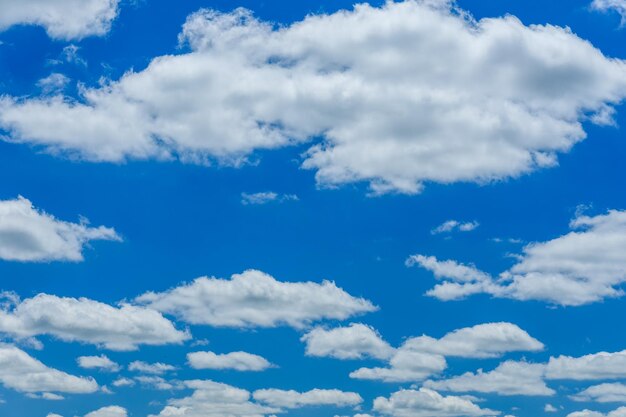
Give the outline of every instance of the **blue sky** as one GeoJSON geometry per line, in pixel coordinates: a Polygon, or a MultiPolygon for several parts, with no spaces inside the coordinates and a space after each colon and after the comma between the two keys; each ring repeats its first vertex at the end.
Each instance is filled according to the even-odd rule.
{"type": "Polygon", "coordinates": [[[622,0],[554,2],[420,0],[355,6],[346,1],[215,1],[11,0],[0,3],[0,190],[0,413],[4,417],[167,417],[353,416],[400,417],[513,416],[622,417],[626,410],[626,352],[622,287],[626,279],[626,145],[622,139],[626,116],[621,102],[626,96],[626,31],[620,26],[626,7],[622,0]]]}

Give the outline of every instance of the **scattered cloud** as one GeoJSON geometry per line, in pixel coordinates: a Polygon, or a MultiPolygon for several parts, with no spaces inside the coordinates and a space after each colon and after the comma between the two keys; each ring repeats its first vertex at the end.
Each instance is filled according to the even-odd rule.
{"type": "Polygon", "coordinates": [[[127,417],[127,412],[124,408],[117,406],[107,406],[94,411],[87,414],[83,417],[127,417]]]}
{"type": "Polygon", "coordinates": [[[110,372],[116,372],[120,370],[120,365],[112,361],[105,355],[101,355],[99,356],[82,356],[77,358],[77,362],[80,367],[86,369],[97,369],[110,372]]]}
{"type": "Polygon", "coordinates": [[[531,396],[553,396],[556,392],[544,383],[544,364],[532,364],[525,362],[505,361],[492,371],[486,372],[479,370],[475,373],[468,372],[462,375],[448,379],[424,382],[425,387],[441,391],[484,393],[493,393],[508,396],[516,395],[531,396]]]}
{"type": "Polygon", "coordinates": [[[623,26],[626,22],[626,0],[594,0],[591,4],[591,8],[598,11],[603,12],[607,12],[612,11],[618,13],[621,17],[621,23],[623,26]]]}
{"type": "Polygon", "coordinates": [[[444,396],[434,391],[424,388],[417,390],[403,390],[393,393],[389,398],[379,397],[374,400],[374,410],[382,414],[394,417],[462,417],[485,416],[495,416],[501,413],[488,409],[481,408],[468,399],[454,396],[444,396]]]}
{"type": "Polygon", "coordinates": [[[95,228],[89,227],[87,222],[73,223],[58,220],[54,217],[33,207],[32,202],[21,196],[16,199],[0,201],[0,259],[11,261],[33,262],[52,261],[70,261],[77,262],[83,260],[83,250],[86,244],[93,240],[99,240],[122,241],[114,229],[102,226],[95,228]]]}
{"type": "Polygon", "coordinates": [[[563,356],[551,357],[548,363],[547,368],[546,375],[548,379],[586,380],[619,379],[623,378],[626,373],[626,351],[612,353],[604,352],[590,354],[579,357],[563,356]]]}
{"type": "Polygon", "coordinates": [[[112,21],[117,17],[119,0],[22,0],[18,1],[0,2],[0,31],[15,25],[36,25],[44,27],[48,34],[53,38],[66,40],[83,38],[91,35],[100,36],[105,34],[109,31],[112,21]]]}
{"type": "Polygon", "coordinates": [[[283,325],[302,328],[312,322],[327,319],[344,320],[353,316],[378,310],[371,302],[362,298],[355,298],[337,286],[334,282],[324,281],[320,284],[313,282],[280,282],[264,272],[253,270],[248,270],[240,274],[233,275],[230,280],[204,277],[196,279],[192,283],[180,286],[161,293],[149,292],[137,298],[137,302],[162,312],[172,314],[189,323],[225,327],[273,327],[283,325]]]}
{"type": "Polygon", "coordinates": [[[486,293],[496,297],[502,297],[523,300],[538,300],[565,306],[577,306],[600,301],[606,298],[622,297],[623,293],[619,285],[626,281],[626,259],[622,255],[626,249],[626,211],[610,210],[607,214],[594,216],[579,215],[571,221],[570,226],[573,230],[569,233],[545,242],[537,242],[526,245],[516,264],[496,279],[472,266],[464,265],[454,261],[440,261],[433,257],[414,255],[407,260],[407,265],[418,265],[432,272],[435,277],[444,281],[436,286],[427,294],[442,300],[455,300],[479,293],[486,293]]]}
{"type": "Polygon", "coordinates": [[[626,403],[626,385],[619,383],[605,383],[597,385],[591,386],[580,392],[569,397],[575,401],[607,403],[612,402],[626,403]]]}
{"type": "Polygon", "coordinates": [[[388,343],[383,340],[377,331],[370,326],[358,323],[353,323],[348,326],[329,329],[322,327],[316,327],[300,338],[306,345],[306,356],[329,357],[339,359],[362,359],[367,358],[388,359],[393,354],[394,350],[388,343]]]}
{"type": "Polygon", "coordinates": [[[587,410],[579,411],[568,414],[567,417],[626,417],[626,407],[621,407],[605,414],[604,413],[587,410]]]}
{"type": "Polygon", "coordinates": [[[208,351],[206,352],[193,352],[187,354],[187,359],[191,367],[195,369],[215,369],[219,370],[230,369],[240,371],[262,371],[274,366],[264,358],[260,356],[241,351],[224,354],[218,354],[208,351]]]}
{"type": "Polygon", "coordinates": [[[272,202],[298,201],[299,199],[297,195],[293,194],[283,194],[281,195],[274,192],[267,192],[247,193],[243,192],[245,193],[241,193],[241,203],[244,205],[261,205],[272,202]]]}
{"type": "Polygon", "coordinates": [[[431,230],[431,234],[437,234],[448,233],[456,231],[461,232],[467,232],[471,231],[475,229],[480,225],[477,221],[465,222],[460,222],[456,220],[448,220],[443,223],[435,228],[431,230]]]}
{"type": "MultiPolygon", "coordinates": [[[[25,98],[4,97],[0,101],[0,126],[10,133],[10,141],[39,145],[52,152],[93,161],[123,161],[129,159],[179,159],[185,162],[205,163],[216,160],[223,164],[240,165],[254,150],[273,149],[299,143],[311,143],[301,166],[315,171],[319,186],[335,186],[356,182],[368,182],[372,193],[420,193],[425,183],[486,182],[510,178],[557,165],[559,156],[587,137],[582,123],[611,124],[615,106],[626,96],[626,68],[623,61],[610,58],[568,29],[550,25],[526,26],[513,16],[476,20],[449,1],[414,0],[387,3],[378,8],[361,3],[349,11],[307,16],[304,20],[279,28],[255,18],[250,11],[239,8],[228,14],[206,9],[190,15],[179,38],[190,52],[157,57],[141,72],[128,71],[124,76],[101,87],[84,89],[77,101],[62,96],[25,98]]],[[[105,17],[97,22],[111,22],[115,9],[108,0],[105,17]]],[[[61,3],[82,12],[94,10],[65,0],[61,3]]],[[[50,28],[59,35],[69,36],[80,32],[50,28]]],[[[95,32],[103,32],[106,24],[95,25],[95,32]]],[[[104,0],[91,0],[90,7],[104,0]]]]}
{"type": "Polygon", "coordinates": [[[171,365],[158,362],[156,363],[148,363],[141,361],[133,361],[127,366],[130,371],[142,372],[140,373],[161,375],[165,373],[173,371],[177,369],[176,367],[171,365]]]}
{"type": "Polygon", "coordinates": [[[254,391],[253,396],[255,400],[267,405],[281,409],[289,409],[300,408],[308,406],[334,406],[341,407],[356,406],[364,402],[359,394],[352,392],[346,392],[334,389],[329,390],[317,389],[302,393],[293,390],[265,389],[254,391]]]}
{"type": "Polygon", "coordinates": [[[0,344],[0,383],[7,388],[26,393],[67,393],[84,394],[96,392],[99,387],[94,379],[70,375],[66,373],[49,367],[18,348],[7,344],[0,344]]]}
{"type": "Polygon", "coordinates": [[[140,345],[159,345],[180,343],[191,338],[189,332],[177,330],[173,323],[154,310],[127,304],[116,307],[96,301],[84,298],[59,297],[46,294],[40,294],[34,297],[0,309],[0,332],[4,333],[18,339],[41,335],[50,335],[67,342],[74,341],[93,344],[112,350],[135,350],[140,345]]]}

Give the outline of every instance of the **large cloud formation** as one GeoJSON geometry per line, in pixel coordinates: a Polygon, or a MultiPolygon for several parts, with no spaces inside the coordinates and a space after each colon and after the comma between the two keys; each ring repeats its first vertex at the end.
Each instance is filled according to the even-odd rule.
{"type": "Polygon", "coordinates": [[[17,1],[5,0],[0,2],[0,32],[14,25],[22,24],[31,25],[38,25],[45,28],[49,36],[60,39],[79,39],[92,35],[103,35],[109,31],[112,21],[117,17],[119,0],[21,0],[17,1]]]}
{"type": "Polygon", "coordinates": [[[614,108],[626,95],[626,62],[608,57],[568,29],[549,25],[526,26],[513,16],[475,20],[449,0],[411,0],[374,7],[364,4],[328,15],[313,15],[281,29],[255,18],[250,11],[241,8],[227,14],[204,9],[188,17],[179,39],[192,49],[189,53],[156,57],[144,71],[128,73],[102,87],[83,89],[80,97],[1,98],[0,105],[0,126],[9,132],[9,140],[43,146],[50,151],[70,154],[94,161],[176,157],[184,161],[240,164],[253,151],[316,140],[306,152],[303,167],[316,170],[317,182],[324,187],[359,181],[369,182],[373,193],[396,192],[418,194],[424,183],[483,182],[514,177],[556,164],[558,155],[586,137],[581,123],[611,124],[614,108]]]}
{"type": "Polygon", "coordinates": [[[611,210],[607,214],[594,216],[578,215],[570,224],[572,231],[564,235],[548,241],[531,243],[525,247],[516,264],[495,279],[488,274],[470,265],[462,265],[455,261],[440,261],[435,258],[422,255],[414,255],[407,260],[407,265],[417,265],[430,271],[444,282],[435,286],[428,294],[442,300],[455,300],[479,293],[486,293],[498,297],[503,297],[521,300],[539,300],[566,306],[576,306],[599,301],[605,298],[618,297],[624,295],[620,285],[626,281],[626,259],[623,255],[626,250],[626,210],[611,210]]]}

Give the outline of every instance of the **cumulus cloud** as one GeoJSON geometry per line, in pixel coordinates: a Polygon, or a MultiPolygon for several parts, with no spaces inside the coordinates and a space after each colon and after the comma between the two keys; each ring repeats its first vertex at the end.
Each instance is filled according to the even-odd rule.
{"type": "Polygon", "coordinates": [[[503,322],[504,323],[488,323],[455,330],[438,339],[427,336],[416,337],[407,339],[394,353],[389,361],[389,366],[385,368],[361,368],[351,373],[350,378],[380,380],[387,382],[402,382],[419,381],[440,373],[448,367],[445,357],[486,358],[499,357],[508,352],[521,351],[538,351],[543,349],[543,344],[515,325],[503,322]]]}
{"type": "Polygon", "coordinates": [[[436,234],[447,233],[455,231],[464,232],[468,232],[476,229],[479,225],[478,221],[466,222],[460,222],[456,220],[448,220],[443,223],[432,230],[431,229],[431,234],[436,234]]]}
{"type": "Polygon", "coordinates": [[[124,408],[117,406],[107,406],[94,411],[87,414],[83,417],[127,417],[127,412],[124,408]]]}
{"type": "Polygon", "coordinates": [[[148,363],[141,361],[132,361],[128,366],[129,370],[143,373],[160,375],[169,372],[173,371],[177,369],[176,367],[171,365],[158,362],[156,363],[148,363]]]}
{"type": "Polygon", "coordinates": [[[135,385],[135,381],[131,379],[123,377],[121,377],[113,381],[112,385],[116,387],[126,387],[135,385]]]}
{"type": "Polygon", "coordinates": [[[548,396],[554,395],[555,391],[548,387],[543,380],[545,367],[541,364],[532,364],[525,362],[505,361],[492,371],[486,372],[479,370],[475,373],[469,372],[453,378],[435,381],[426,381],[423,386],[441,391],[487,393],[493,393],[501,395],[548,396]]]}
{"type": "Polygon", "coordinates": [[[111,360],[105,355],[98,356],[82,356],[76,359],[78,364],[81,368],[90,369],[97,369],[112,372],[116,372],[120,370],[120,366],[116,363],[111,360]]]}
{"type": "Polygon", "coordinates": [[[614,353],[602,352],[577,357],[565,356],[551,357],[547,365],[546,375],[548,379],[587,380],[620,379],[626,375],[626,350],[614,353]]]}
{"type": "Polygon", "coordinates": [[[580,392],[569,397],[576,401],[589,402],[594,401],[592,402],[606,403],[613,402],[626,403],[626,385],[619,383],[605,383],[597,385],[591,386],[580,392]]]}
{"type": "Polygon", "coordinates": [[[244,205],[262,205],[271,202],[296,201],[300,199],[296,195],[292,194],[283,194],[281,195],[274,192],[269,192],[247,193],[241,193],[241,203],[244,205]]]}
{"type": "Polygon", "coordinates": [[[190,366],[195,369],[231,369],[239,371],[263,371],[273,366],[270,362],[260,356],[241,351],[224,354],[218,354],[208,351],[206,352],[197,352],[187,353],[187,359],[190,366]]]}
{"type": "Polygon", "coordinates": [[[523,351],[541,351],[545,346],[515,324],[503,322],[487,323],[455,330],[438,339],[427,336],[423,336],[409,339],[404,344],[405,348],[418,351],[438,354],[451,357],[482,358],[499,357],[508,352],[523,351]]]}
{"type": "Polygon", "coordinates": [[[32,202],[21,196],[16,199],[0,201],[0,260],[29,262],[36,261],[83,261],[83,249],[88,242],[95,240],[104,240],[121,241],[114,229],[102,226],[95,228],[89,227],[87,222],[73,223],[59,220],[52,216],[33,207],[32,202]]]}
{"type": "Polygon", "coordinates": [[[302,328],[314,321],[325,319],[343,320],[353,316],[378,310],[371,302],[362,298],[355,298],[328,280],[320,284],[313,282],[280,282],[268,274],[255,270],[248,270],[240,274],[235,274],[229,279],[210,278],[204,277],[196,279],[192,283],[180,286],[161,293],[149,292],[137,298],[137,302],[162,312],[172,314],[189,323],[225,327],[272,327],[283,325],[302,328]]]}
{"type": "Polygon", "coordinates": [[[188,18],[179,39],[192,49],[186,53],[156,57],[144,71],[126,73],[122,78],[99,88],[84,88],[77,99],[62,96],[25,98],[4,97],[0,102],[0,127],[10,132],[9,141],[40,145],[52,152],[78,156],[91,161],[118,161],[149,158],[239,164],[255,150],[276,148],[303,142],[313,142],[304,155],[303,168],[315,170],[318,185],[333,186],[360,181],[368,182],[373,193],[398,192],[412,194],[420,192],[424,183],[485,182],[514,177],[557,164],[557,154],[566,152],[586,137],[582,122],[611,124],[615,106],[626,96],[626,66],[623,61],[610,58],[566,28],[549,25],[526,26],[513,16],[475,20],[449,0],[413,0],[387,3],[377,8],[362,3],[352,10],[313,16],[281,28],[255,18],[249,10],[239,9],[228,13],[202,9],[188,18]]]}
{"type": "Polygon", "coordinates": [[[79,39],[92,35],[104,35],[109,31],[112,21],[117,17],[119,0],[21,0],[17,1],[6,1],[0,2],[0,32],[14,25],[36,25],[44,27],[51,37],[59,39],[79,39]]]}
{"type": "Polygon", "coordinates": [[[171,399],[158,415],[152,415],[148,417],[170,417],[174,416],[195,417],[222,417],[226,416],[239,417],[261,417],[279,412],[280,410],[250,401],[250,392],[229,385],[207,380],[185,381],[186,387],[194,390],[191,396],[178,399],[171,399]]]}
{"type": "Polygon", "coordinates": [[[316,327],[300,338],[306,345],[306,356],[331,357],[338,359],[362,359],[367,357],[381,359],[387,359],[393,354],[394,350],[388,343],[383,340],[376,330],[366,324],[354,323],[348,326],[329,329],[321,327],[316,327]]]}
{"type": "Polygon", "coordinates": [[[394,417],[462,417],[485,416],[495,416],[501,413],[488,409],[481,408],[468,399],[454,396],[443,396],[435,391],[424,388],[417,390],[403,390],[393,393],[389,398],[381,397],[376,398],[374,402],[374,410],[380,413],[394,417]]]}
{"type": "Polygon", "coordinates": [[[78,377],[49,367],[18,348],[7,344],[0,344],[0,383],[7,388],[26,393],[72,393],[79,394],[92,393],[98,390],[98,385],[93,378],[78,377]]]}
{"type": "Polygon", "coordinates": [[[70,342],[74,341],[93,344],[112,350],[135,350],[140,344],[153,345],[160,345],[183,342],[191,337],[188,332],[177,330],[173,323],[152,309],[126,304],[116,307],[85,298],[58,297],[53,295],[40,294],[32,298],[15,303],[9,303],[0,309],[0,332],[19,339],[40,335],[51,335],[61,340],[70,342]]]}
{"type": "Polygon", "coordinates": [[[321,389],[315,389],[302,393],[293,390],[265,389],[254,391],[253,397],[256,401],[281,409],[289,409],[300,408],[308,406],[335,406],[339,407],[356,406],[364,401],[359,394],[352,392],[346,392],[334,389],[329,390],[321,389]]]}
{"type": "Polygon", "coordinates": [[[591,4],[592,9],[603,12],[613,11],[618,13],[621,17],[621,22],[623,26],[626,21],[626,0],[594,0],[591,4]]]}
{"type": "Polygon", "coordinates": [[[565,306],[577,306],[624,295],[619,285],[626,281],[626,258],[622,255],[626,249],[626,211],[610,210],[607,214],[594,216],[579,215],[571,221],[570,226],[573,230],[567,234],[545,242],[536,242],[525,246],[515,265],[503,273],[496,279],[472,266],[463,265],[453,261],[440,261],[433,257],[414,255],[406,262],[410,265],[418,265],[432,272],[436,278],[445,281],[435,286],[428,294],[442,300],[460,299],[472,294],[485,293],[495,296],[523,300],[538,300],[565,306]]]}
{"type": "Polygon", "coordinates": [[[626,417],[626,407],[621,407],[605,414],[604,413],[587,410],[579,411],[568,414],[567,417],[626,417]]]}

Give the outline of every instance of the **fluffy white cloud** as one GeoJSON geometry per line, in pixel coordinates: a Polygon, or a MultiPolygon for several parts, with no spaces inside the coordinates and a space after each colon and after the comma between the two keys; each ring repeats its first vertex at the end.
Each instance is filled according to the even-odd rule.
{"type": "Polygon", "coordinates": [[[188,53],[157,57],[143,72],[127,72],[122,78],[100,88],[84,88],[78,100],[65,97],[5,98],[0,103],[0,126],[10,132],[10,141],[41,145],[53,152],[70,153],[92,161],[119,161],[131,158],[178,158],[184,161],[201,162],[215,159],[235,165],[256,149],[269,149],[322,138],[307,150],[302,167],[315,170],[319,185],[331,186],[358,181],[368,181],[374,193],[395,192],[418,193],[426,182],[485,182],[522,175],[543,167],[557,165],[557,156],[585,138],[582,121],[610,124],[615,105],[626,96],[626,66],[622,60],[611,59],[567,29],[549,25],[526,26],[513,16],[475,20],[448,0],[413,0],[387,3],[380,7],[359,4],[351,11],[341,11],[328,15],[313,15],[280,29],[254,18],[250,12],[241,8],[227,14],[204,9],[188,17],[179,40],[192,48],[188,53]]]}
{"type": "Polygon", "coordinates": [[[241,203],[244,205],[262,205],[271,202],[275,202],[296,201],[300,199],[296,196],[298,195],[290,194],[286,194],[280,195],[274,192],[269,192],[247,193],[241,193],[241,203]]]}
{"type": "Polygon", "coordinates": [[[51,37],[62,39],[78,39],[92,35],[103,35],[109,31],[112,22],[117,15],[119,0],[22,0],[16,1],[6,0],[0,2],[0,30],[4,30],[11,26],[22,24],[43,26],[51,37]]]}
{"type": "Polygon", "coordinates": [[[468,399],[454,396],[443,396],[436,392],[422,387],[419,391],[413,390],[403,390],[393,393],[389,399],[382,397],[376,398],[374,402],[374,410],[386,415],[397,417],[462,417],[485,416],[495,416],[500,414],[499,412],[487,409],[483,409],[468,399]]]}
{"type": "Polygon", "coordinates": [[[315,389],[302,393],[293,390],[265,389],[254,391],[253,396],[255,400],[273,407],[291,409],[309,406],[333,406],[342,407],[358,405],[364,401],[359,394],[352,392],[346,392],[334,389],[329,390],[321,389],[315,389]]]}
{"type": "Polygon", "coordinates": [[[612,353],[602,352],[576,357],[565,356],[551,357],[547,365],[546,376],[549,379],[586,380],[617,379],[625,378],[626,373],[626,351],[612,353]]]}
{"type": "Polygon", "coordinates": [[[0,201],[0,259],[12,261],[83,261],[82,251],[88,242],[94,240],[109,240],[120,241],[121,239],[113,229],[101,226],[96,228],[89,227],[86,222],[72,223],[59,220],[52,216],[33,207],[30,201],[20,196],[16,199],[0,201]]]}
{"type": "Polygon", "coordinates": [[[592,9],[597,10],[602,12],[615,11],[621,16],[621,20],[622,24],[626,23],[626,0],[593,0],[591,5],[592,9]]]}
{"type": "Polygon", "coordinates": [[[180,331],[175,328],[173,323],[154,310],[126,304],[116,307],[85,298],[58,297],[53,295],[41,294],[34,297],[15,304],[9,303],[0,308],[0,332],[16,338],[26,338],[38,335],[50,335],[65,341],[75,341],[94,344],[113,350],[135,350],[139,344],[158,345],[183,342],[191,337],[188,332],[180,331]]]}
{"type": "Polygon", "coordinates": [[[219,354],[208,352],[193,352],[187,354],[187,359],[191,367],[195,369],[231,369],[239,371],[263,371],[273,366],[270,362],[260,356],[241,351],[224,354],[219,354]]]}
{"type": "Polygon", "coordinates": [[[462,375],[448,379],[435,381],[426,381],[423,386],[442,391],[462,392],[495,393],[501,395],[549,396],[554,395],[555,391],[547,387],[543,379],[545,366],[541,364],[532,364],[524,362],[507,361],[502,363],[492,371],[486,372],[479,370],[475,373],[468,372],[462,375]]]}
{"type": "Polygon", "coordinates": [[[388,382],[400,382],[419,381],[439,373],[447,368],[445,357],[485,358],[498,357],[508,352],[521,351],[537,351],[543,349],[543,344],[515,325],[510,323],[503,322],[499,323],[488,323],[455,330],[438,339],[427,336],[423,336],[407,339],[401,347],[396,350],[389,361],[389,368],[362,368],[350,373],[351,378],[380,380],[388,382]]]}
{"type": "Polygon", "coordinates": [[[369,326],[358,323],[353,323],[348,326],[329,329],[321,327],[316,327],[302,337],[301,341],[305,342],[306,346],[306,355],[310,356],[325,357],[331,357],[339,359],[362,359],[368,357],[380,359],[387,359],[393,354],[394,350],[388,343],[383,340],[376,330],[369,326]]]}
{"type": "Polygon", "coordinates": [[[545,346],[515,324],[504,322],[487,323],[455,330],[438,339],[427,336],[412,338],[405,342],[404,348],[412,350],[443,355],[451,357],[480,358],[498,357],[508,352],[523,351],[541,351],[545,346]]]}
{"type": "Polygon", "coordinates": [[[389,361],[389,366],[384,368],[380,367],[370,368],[361,368],[350,373],[349,376],[354,379],[379,380],[386,382],[408,382],[421,381],[446,369],[447,363],[443,356],[435,354],[431,354],[400,348],[394,354],[389,361]]]}
{"type": "Polygon", "coordinates": [[[144,373],[160,375],[177,369],[176,367],[171,365],[158,362],[156,363],[148,363],[141,361],[132,361],[128,366],[129,371],[134,371],[144,373]]]}
{"type": "Polygon", "coordinates": [[[127,417],[127,412],[124,408],[117,406],[107,406],[94,411],[87,414],[83,417],[127,417]]]}
{"type": "Polygon", "coordinates": [[[116,387],[126,387],[135,385],[135,382],[131,379],[123,377],[121,377],[113,381],[112,385],[116,387]]]}
{"type": "Polygon", "coordinates": [[[98,356],[82,356],[77,359],[77,363],[81,368],[90,369],[98,369],[112,372],[116,372],[120,369],[119,365],[111,360],[105,355],[100,355],[98,356]]]}
{"type": "Polygon", "coordinates": [[[576,401],[591,401],[603,403],[614,402],[626,403],[626,385],[619,383],[605,383],[597,385],[589,387],[582,391],[574,395],[570,396],[570,398],[576,401]]]}
{"type": "Polygon", "coordinates": [[[468,232],[476,229],[479,225],[478,221],[466,222],[460,222],[456,220],[448,220],[443,223],[432,230],[431,229],[431,234],[437,234],[453,232],[453,231],[468,232]]]}
{"type": "Polygon", "coordinates": [[[621,407],[617,409],[610,412],[606,414],[589,410],[578,411],[568,414],[567,417],[626,417],[626,407],[621,407]]]}
{"type": "Polygon", "coordinates": [[[194,390],[191,396],[170,400],[158,415],[148,417],[171,417],[175,416],[194,417],[261,417],[281,411],[275,408],[264,406],[250,401],[250,392],[228,385],[207,380],[186,381],[186,387],[194,390]]]}
{"type": "Polygon", "coordinates": [[[377,307],[367,300],[353,297],[330,281],[324,281],[320,284],[312,282],[280,282],[262,271],[248,270],[240,274],[233,275],[230,280],[204,277],[197,279],[191,283],[160,293],[148,292],[135,300],[157,310],[174,315],[190,323],[229,327],[271,327],[286,325],[301,328],[314,321],[325,319],[334,319],[343,320],[359,314],[375,311],[377,307]]]}
{"type": "Polygon", "coordinates": [[[577,216],[570,224],[573,231],[549,241],[532,243],[524,247],[517,263],[507,271],[503,272],[497,280],[472,266],[462,265],[452,261],[439,261],[435,258],[419,255],[411,256],[407,262],[410,265],[418,265],[432,272],[436,277],[446,282],[435,286],[428,294],[442,300],[459,299],[475,293],[486,293],[498,297],[514,298],[520,300],[539,300],[566,306],[576,306],[599,301],[606,298],[623,296],[623,292],[619,287],[626,279],[626,258],[622,255],[626,250],[626,211],[610,210],[607,214],[590,217],[582,215],[577,216]]]}
{"type": "Polygon", "coordinates": [[[54,392],[83,394],[96,392],[99,387],[94,379],[75,376],[66,373],[46,366],[41,362],[14,346],[6,344],[0,344],[0,383],[8,388],[27,393],[50,393],[54,392]]]}

